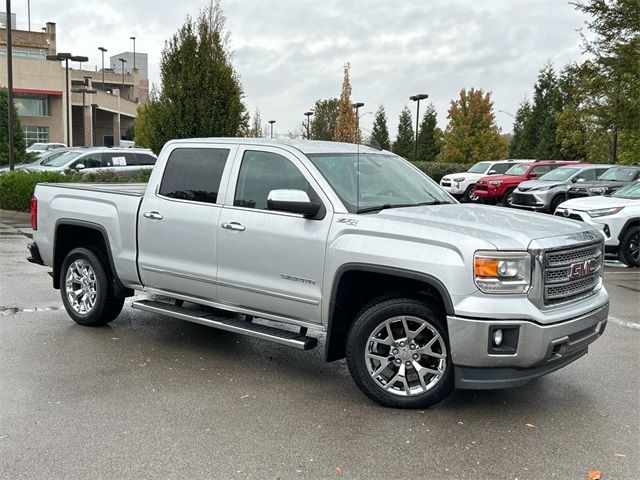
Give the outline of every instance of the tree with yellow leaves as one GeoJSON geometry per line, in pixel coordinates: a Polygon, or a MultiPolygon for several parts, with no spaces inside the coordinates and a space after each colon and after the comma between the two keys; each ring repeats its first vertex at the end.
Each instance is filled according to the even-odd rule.
{"type": "Polygon", "coordinates": [[[334,141],[352,143],[356,143],[360,137],[360,132],[358,131],[356,113],[352,104],[351,96],[350,71],[350,63],[344,64],[344,77],[341,95],[339,101],[339,111],[334,136],[334,141]]]}

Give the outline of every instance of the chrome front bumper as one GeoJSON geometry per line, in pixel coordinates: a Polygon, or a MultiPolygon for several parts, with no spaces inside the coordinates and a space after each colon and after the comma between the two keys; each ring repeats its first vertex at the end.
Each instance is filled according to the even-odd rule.
{"type": "Polygon", "coordinates": [[[609,308],[608,303],[588,313],[568,320],[546,325],[541,325],[530,321],[475,319],[448,316],[447,319],[452,360],[456,370],[456,387],[461,388],[503,388],[521,385],[532,379],[546,374],[572,362],[587,352],[588,345],[597,339],[603,333],[606,326],[609,308]],[[517,333],[514,351],[496,352],[492,345],[492,333],[497,327],[517,333]]]}

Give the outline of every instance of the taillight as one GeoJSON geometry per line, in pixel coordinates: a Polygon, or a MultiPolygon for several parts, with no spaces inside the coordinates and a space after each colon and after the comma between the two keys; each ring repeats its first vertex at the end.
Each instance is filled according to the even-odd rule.
{"type": "Polygon", "coordinates": [[[31,227],[33,230],[37,230],[37,199],[34,195],[31,200],[31,227]]]}

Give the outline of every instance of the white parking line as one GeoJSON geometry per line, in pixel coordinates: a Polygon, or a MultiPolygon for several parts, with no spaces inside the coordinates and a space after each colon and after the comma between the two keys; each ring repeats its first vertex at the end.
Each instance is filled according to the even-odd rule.
{"type": "Polygon", "coordinates": [[[640,324],[628,321],[609,315],[608,320],[619,325],[637,330],[640,330],[640,324]]]}

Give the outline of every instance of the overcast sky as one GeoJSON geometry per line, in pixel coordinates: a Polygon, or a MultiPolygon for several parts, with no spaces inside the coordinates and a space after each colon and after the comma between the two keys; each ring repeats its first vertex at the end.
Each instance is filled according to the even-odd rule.
{"type": "MultiPolygon", "coordinates": [[[[370,131],[374,111],[382,103],[387,111],[390,130],[395,135],[398,114],[413,93],[428,93],[437,108],[440,128],[445,128],[448,105],[462,88],[474,87],[492,91],[495,109],[514,113],[520,101],[531,92],[538,70],[549,60],[559,67],[582,57],[578,31],[586,18],[564,0],[504,0],[342,1],[270,0],[252,1],[222,0],[234,51],[233,63],[241,78],[246,94],[246,104],[252,114],[259,107],[264,122],[275,118],[275,132],[284,134],[299,127],[304,113],[316,99],[339,96],[344,62],[351,62],[353,100],[365,102],[361,124],[364,134],[370,131]]],[[[38,29],[48,21],[56,22],[58,50],[89,56],[91,67],[100,63],[98,46],[106,46],[111,54],[133,49],[129,36],[137,36],[136,51],[149,53],[150,80],[159,83],[159,60],[164,43],[190,15],[196,15],[208,0],[141,1],[137,0],[31,0],[31,29],[38,29]]],[[[26,0],[12,0],[19,28],[26,28],[27,18],[26,0]]],[[[498,111],[497,120],[504,132],[511,132],[512,118],[498,111]]]]}

